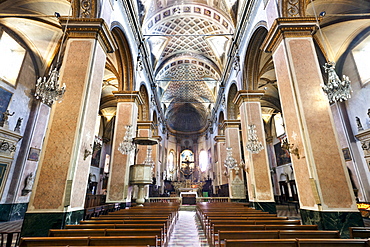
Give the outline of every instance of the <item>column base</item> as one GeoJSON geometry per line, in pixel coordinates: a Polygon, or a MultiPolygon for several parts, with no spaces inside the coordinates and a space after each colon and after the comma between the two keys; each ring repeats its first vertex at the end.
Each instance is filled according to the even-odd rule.
{"type": "Polygon", "coordinates": [[[26,213],[24,219],[21,232],[21,237],[44,236],[48,236],[49,229],[63,229],[67,225],[74,225],[79,224],[80,221],[83,220],[84,214],[84,210],[77,210],[77,211],[54,213],[26,213]]]}
{"type": "Polygon", "coordinates": [[[364,225],[363,219],[360,212],[339,212],[317,211],[302,209],[300,209],[300,213],[302,221],[302,224],[307,225],[318,225],[319,229],[324,230],[339,230],[340,232],[341,238],[349,238],[349,227],[363,227],[364,225]]]}
{"type": "Polygon", "coordinates": [[[271,214],[275,214],[277,213],[276,208],[276,203],[274,202],[250,202],[250,206],[258,210],[261,210],[265,212],[269,212],[271,214]]]}
{"type": "Polygon", "coordinates": [[[15,204],[0,204],[0,221],[10,221],[19,220],[23,219],[27,209],[28,203],[19,203],[15,204]]]}

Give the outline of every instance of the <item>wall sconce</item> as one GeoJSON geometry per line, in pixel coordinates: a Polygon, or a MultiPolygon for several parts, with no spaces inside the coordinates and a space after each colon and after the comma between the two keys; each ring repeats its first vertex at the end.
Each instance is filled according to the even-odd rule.
{"type": "Polygon", "coordinates": [[[90,155],[92,155],[92,150],[93,148],[91,143],[90,146],[91,150],[89,150],[86,148],[85,147],[84,154],[84,160],[86,160],[86,158],[90,155]]]}
{"type": "Polygon", "coordinates": [[[283,142],[281,146],[283,150],[287,150],[290,153],[294,155],[299,159],[300,159],[300,156],[298,146],[295,146],[295,144],[289,144],[287,139],[283,140],[283,142]]]}

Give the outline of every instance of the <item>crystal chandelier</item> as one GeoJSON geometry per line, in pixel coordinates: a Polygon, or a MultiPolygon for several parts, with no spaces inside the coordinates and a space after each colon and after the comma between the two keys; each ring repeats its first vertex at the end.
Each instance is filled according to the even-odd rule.
{"type": "Polygon", "coordinates": [[[226,148],[227,154],[227,156],[224,162],[224,166],[229,169],[234,169],[238,166],[237,162],[232,156],[232,148],[230,147],[228,148],[226,148]]]}
{"type": "Polygon", "coordinates": [[[351,89],[350,81],[348,76],[343,75],[343,80],[341,81],[335,71],[335,63],[333,62],[329,62],[324,64],[325,71],[328,75],[328,80],[327,84],[323,84],[321,85],[323,90],[327,96],[329,100],[330,103],[334,103],[338,101],[342,102],[350,98],[351,96],[350,94],[352,90],[351,89]]]}
{"type": "Polygon", "coordinates": [[[258,139],[256,128],[257,127],[253,124],[248,126],[248,141],[246,145],[246,149],[251,152],[255,154],[259,153],[264,148],[262,144],[258,139]]]}
{"type": "Polygon", "coordinates": [[[132,130],[132,125],[127,125],[126,127],[125,125],[126,131],[123,140],[119,145],[118,150],[123,154],[128,154],[135,149],[135,144],[133,143],[132,130]]]}
{"type": "Polygon", "coordinates": [[[45,77],[39,77],[36,84],[36,88],[34,96],[37,98],[35,99],[41,99],[42,102],[50,106],[55,102],[61,100],[65,92],[66,88],[64,82],[61,88],[58,81],[59,77],[59,72],[56,67],[51,72],[48,79],[45,77]]]}

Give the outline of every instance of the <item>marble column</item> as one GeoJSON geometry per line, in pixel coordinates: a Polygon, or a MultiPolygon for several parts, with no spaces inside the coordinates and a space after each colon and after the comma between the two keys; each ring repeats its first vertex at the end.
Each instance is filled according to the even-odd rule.
{"type": "MultiPolygon", "coordinates": [[[[235,160],[237,164],[237,169],[228,169],[228,175],[229,193],[230,197],[233,201],[240,200],[245,200],[246,196],[245,189],[244,180],[240,165],[242,160],[242,152],[240,142],[241,144],[240,127],[240,120],[224,120],[223,124],[225,132],[225,140],[226,148],[232,148],[232,156],[235,160]]],[[[225,162],[222,160],[222,164],[225,162]]]]}
{"type": "Polygon", "coordinates": [[[132,138],[136,137],[138,109],[138,105],[143,103],[141,97],[138,91],[115,91],[114,94],[118,101],[117,108],[111,157],[110,174],[108,183],[106,201],[108,203],[121,203],[121,207],[130,206],[131,200],[131,195],[129,189],[129,176],[130,166],[134,164],[135,150],[133,150],[128,154],[123,154],[117,149],[123,140],[126,132],[126,126],[131,125],[132,127],[132,138]]]}
{"type": "Polygon", "coordinates": [[[225,168],[223,164],[226,157],[226,149],[225,136],[216,136],[214,137],[216,152],[217,153],[216,157],[217,167],[216,169],[217,183],[218,181],[217,186],[220,186],[228,183],[227,177],[226,177],[224,173],[226,168],[225,168]]]}
{"type": "Polygon", "coordinates": [[[91,159],[91,156],[86,156],[86,151],[90,151],[93,143],[96,120],[98,114],[102,83],[107,52],[112,52],[115,48],[113,39],[105,22],[101,19],[75,19],[71,18],[68,25],[68,38],[59,78],[61,84],[66,83],[66,91],[62,102],[53,104],[50,114],[50,118],[33,190],[24,220],[21,236],[47,236],[49,228],[62,228],[67,224],[76,224],[83,218],[85,198],[91,159]]]}
{"type": "Polygon", "coordinates": [[[275,20],[265,40],[263,47],[268,52],[272,52],[275,68],[287,135],[289,143],[300,202],[302,220],[304,224],[318,224],[321,229],[339,229],[344,237],[348,236],[348,226],[363,226],[362,218],[357,208],[353,191],[350,182],[348,173],[335,129],[329,103],[321,88],[323,80],[315,49],[312,35],[318,27],[315,18],[279,18],[275,20]]]}
{"type": "MultiPolygon", "coordinates": [[[[160,186],[161,176],[161,169],[159,159],[159,142],[160,144],[162,140],[161,136],[152,136],[152,138],[156,139],[158,143],[157,145],[153,145],[152,148],[152,157],[155,164],[154,168],[154,172],[156,179],[156,185],[159,186],[160,186]]],[[[173,161],[176,162],[176,160],[173,161]]]]}
{"type": "Polygon", "coordinates": [[[234,103],[237,104],[240,110],[240,118],[242,133],[243,145],[245,161],[245,167],[247,175],[248,195],[252,206],[258,209],[272,213],[276,213],[276,208],[272,186],[267,149],[266,146],[264,126],[262,116],[260,98],[264,95],[264,91],[240,90],[235,97],[234,103]],[[248,130],[250,125],[254,125],[258,140],[264,148],[257,153],[252,153],[245,148],[248,142],[248,130]]]}
{"type": "MultiPolygon", "coordinates": [[[[151,156],[154,163],[153,165],[151,178],[153,178],[154,175],[155,177],[155,161],[153,157],[153,148],[157,146],[158,145],[149,145],[151,146],[145,145],[138,145],[137,148],[137,152],[135,164],[144,164],[145,161],[147,157],[148,148],[151,148],[152,150],[151,156]]],[[[152,121],[138,121],[137,124],[138,133],[137,134],[138,137],[152,137],[152,129],[154,128],[153,123],[152,121]]],[[[144,193],[143,197],[146,199],[150,198],[149,197],[149,185],[145,185],[144,188],[143,193],[144,193]]]]}

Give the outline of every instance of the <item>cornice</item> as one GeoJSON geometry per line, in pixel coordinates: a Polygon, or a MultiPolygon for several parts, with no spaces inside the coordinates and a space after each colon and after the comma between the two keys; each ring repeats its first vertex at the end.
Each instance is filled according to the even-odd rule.
{"type": "Polygon", "coordinates": [[[86,38],[97,39],[105,51],[105,52],[110,53],[114,52],[118,47],[114,40],[106,23],[102,18],[60,18],[60,20],[63,30],[67,24],[67,32],[69,38],[86,38]],[[68,25],[67,23],[68,20],[68,25]]]}
{"type": "Polygon", "coordinates": [[[297,17],[293,18],[277,18],[274,22],[269,31],[262,45],[261,49],[267,52],[271,52],[276,49],[276,48],[280,43],[283,38],[294,37],[311,37],[315,33],[319,26],[315,18],[311,17],[297,17]]]}
{"type": "Polygon", "coordinates": [[[260,102],[261,97],[264,96],[265,91],[263,90],[239,90],[233,100],[233,103],[240,107],[242,103],[249,102],[260,102]]]}
{"type": "Polygon", "coordinates": [[[224,129],[229,128],[234,128],[238,127],[239,128],[241,124],[240,120],[224,120],[222,124],[222,128],[224,129]]]}
{"type": "Polygon", "coordinates": [[[225,136],[215,136],[214,139],[214,141],[219,142],[225,142],[226,139],[225,136]]]}
{"type": "Polygon", "coordinates": [[[112,92],[116,98],[118,102],[134,102],[139,105],[143,104],[143,100],[141,96],[140,95],[139,91],[114,91],[112,92]]]}

